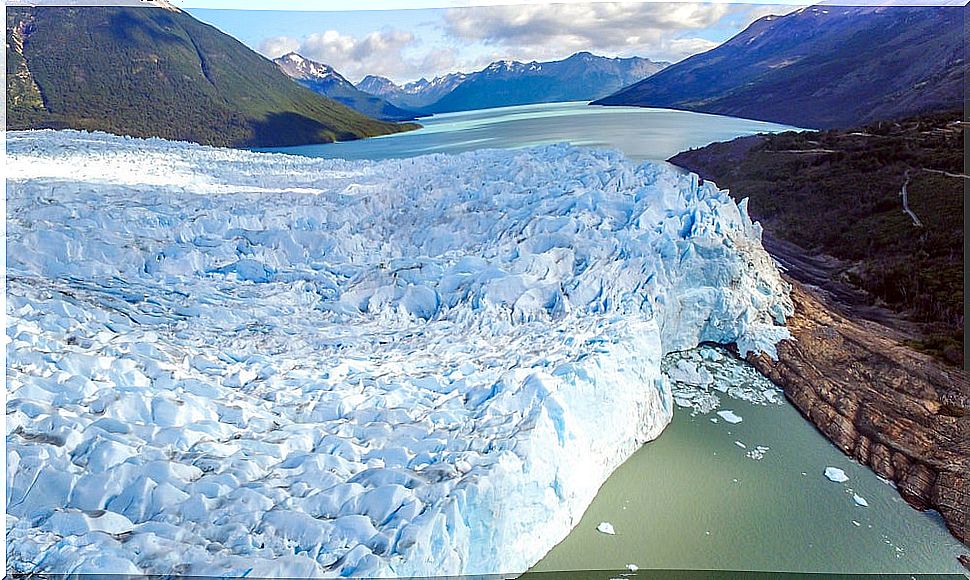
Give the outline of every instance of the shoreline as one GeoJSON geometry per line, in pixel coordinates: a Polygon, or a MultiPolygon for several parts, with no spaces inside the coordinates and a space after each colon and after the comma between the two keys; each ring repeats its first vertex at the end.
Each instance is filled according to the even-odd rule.
{"type": "Polygon", "coordinates": [[[784,276],[791,283],[795,314],[788,320],[792,338],[779,344],[777,361],[763,355],[746,357],[757,369],[783,388],[787,399],[836,447],[894,484],[901,497],[917,510],[936,509],[953,535],[967,546],[970,537],[967,515],[970,511],[970,460],[967,451],[970,422],[964,411],[970,403],[966,387],[968,376],[963,370],[947,367],[938,361],[903,344],[906,335],[877,322],[853,316],[820,289],[806,285],[791,275],[784,276]]]}
{"type": "MultiPolygon", "coordinates": [[[[924,328],[900,314],[872,302],[871,297],[845,276],[854,264],[782,239],[774,229],[785,223],[777,207],[764,210],[775,217],[763,222],[763,246],[778,263],[791,287],[795,313],[787,322],[793,338],[779,344],[777,361],[763,355],[747,360],[784,390],[787,400],[837,448],[892,483],[907,503],[919,510],[937,509],[955,538],[970,546],[970,374],[916,348],[924,328]]],[[[766,183],[777,185],[783,166],[770,177],[749,183],[741,167],[752,147],[766,139],[762,136],[714,144],[700,150],[684,151],[668,161],[716,182],[721,187],[733,187],[746,196],[745,186],[754,185],[763,203],[773,203],[766,195],[766,183]]],[[[846,245],[854,242],[849,232],[843,238],[846,245]]],[[[830,170],[841,170],[843,166],[835,164],[830,170]]]]}
{"type": "MultiPolygon", "coordinates": [[[[677,405],[672,422],[657,439],[644,444],[609,477],[568,537],[530,570],[530,575],[587,569],[617,570],[610,577],[620,577],[628,563],[650,571],[672,568],[780,571],[805,574],[953,574],[963,570],[957,558],[967,549],[949,533],[938,513],[913,511],[886,481],[836,448],[783,397],[782,390],[745,361],[729,354],[721,346],[705,345],[695,351],[668,355],[667,368],[684,368],[679,361],[702,365],[715,379],[705,387],[674,380],[673,392],[677,405]],[[828,467],[843,469],[849,480],[835,483],[823,474],[828,467]],[[602,521],[614,526],[616,535],[606,535],[597,529],[602,521]],[[761,399],[748,396],[762,394],[767,384],[778,395],[761,399]],[[704,352],[723,351],[721,360],[708,356],[704,352]],[[718,406],[708,406],[711,394],[720,400],[718,406]],[[862,498],[865,506],[855,502],[854,494],[862,498]]],[[[702,376],[679,370],[674,376],[689,380],[702,376]]]]}

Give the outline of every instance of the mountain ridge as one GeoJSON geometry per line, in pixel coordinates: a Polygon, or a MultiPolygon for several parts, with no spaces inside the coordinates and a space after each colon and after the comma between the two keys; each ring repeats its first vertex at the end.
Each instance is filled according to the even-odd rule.
{"type": "Polygon", "coordinates": [[[331,66],[307,58],[295,52],[290,52],[272,60],[281,70],[298,83],[314,92],[332,99],[368,116],[387,121],[406,121],[416,119],[420,114],[396,106],[379,96],[360,90],[331,66]]]}
{"type": "Polygon", "coordinates": [[[366,75],[356,86],[359,90],[386,98],[390,102],[399,106],[420,110],[432,104],[452,90],[467,79],[469,75],[460,71],[436,77],[430,81],[424,78],[401,85],[395,83],[388,78],[376,75],[366,75]]]}
{"type": "Polygon", "coordinates": [[[931,111],[961,107],[965,98],[963,80],[967,67],[964,51],[966,7],[841,7],[820,5],[803,9],[781,16],[765,16],[715,49],[688,58],[644,80],[597,101],[592,104],[664,107],[756,119],[814,128],[844,127],[931,111]]]}
{"type": "Polygon", "coordinates": [[[549,102],[592,100],[651,75],[670,64],[639,57],[622,58],[598,56],[584,50],[561,60],[524,62],[512,60],[495,61],[478,71],[470,73],[452,73],[429,80],[423,79],[399,86],[386,78],[370,75],[357,84],[357,88],[383,97],[395,104],[427,113],[437,113],[549,102]]]}
{"type": "Polygon", "coordinates": [[[138,7],[11,7],[6,10],[7,100],[7,129],[70,128],[142,137],[158,137],[221,146],[280,146],[354,139],[397,132],[416,127],[376,121],[296,84],[273,64],[232,37],[172,6],[138,7]]]}

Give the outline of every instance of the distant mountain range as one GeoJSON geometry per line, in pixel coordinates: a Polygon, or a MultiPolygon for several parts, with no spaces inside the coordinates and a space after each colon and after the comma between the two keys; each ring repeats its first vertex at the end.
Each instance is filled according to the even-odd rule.
{"type": "Polygon", "coordinates": [[[415,126],[379,122],[294,83],[271,62],[224,33],[163,2],[146,2],[146,7],[68,7],[6,8],[7,129],[50,128],[75,128],[142,137],[152,136],[223,146],[279,146],[345,140],[402,131],[415,126]]]}
{"type": "Polygon", "coordinates": [[[356,85],[358,89],[374,95],[378,95],[399,106],[415,110],[421,110],[425,109],[453,90],[470,75],[463,73],[457,72],[441,76],[429,81],[423,78],[419,80],[400,86],[385,77],[369,75],[356,85]]]}
{"type": "Polygon", "coordinates": [[[475,73],[454,73],[429,81],[423,79],[400,87],[384,77],[368,76],[356,85],[358,89],[380,96],[397,105],[426,113],[438,113],[548,102],[593,100],[648,77],[670,64],[642,58],[609,58],[581,52],[559,61],[538,62],[498,61],[475,73]]]}
{"type": "Polygon", "coordinates": [[[768,16],[755,21],[747,29],[713,50],[691,57],[594,103],[604,105],[629,105],[676,108],[778,122],[809,128],[844,127],[926,111],[963,108],[964,101],[964,76],[966,72],[964,20],[968,7],[856,7],[814,6],[783,16],[768,16]]]}
{"type": "Polygon", "coordinates": [[[319,94],[326,96],[368,116],[388,121],[414,120],[419,114],[396,106],[379,96],[359,89],[330,66],[306,58],[294,52],[291,52],[273,60],[282,71],[302,85],[319,94]]]}

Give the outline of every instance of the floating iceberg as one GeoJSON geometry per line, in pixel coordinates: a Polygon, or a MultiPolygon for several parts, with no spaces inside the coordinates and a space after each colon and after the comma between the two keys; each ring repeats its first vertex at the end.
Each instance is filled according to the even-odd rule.
{"type": "Polygon", "coordinates": [[[662,356],[709,341],[772,353],[791,307],[785,286],[760,243],[760,229],[726,193],[662,164],[633,165],[616,153],[558,146],[375,162],[312,159],[65,131],[7,133],[7,561],[11,572],[131,573],[266,577],[466,574],[523,572],[568,533],[610,473],[645,441],[657,437],[673,416],[672,386],[661,370],[662,356]]]}
{"type": "Polygon", "coordinates": [[[600,532],[604,534],[611,535],[615,535],[615,530],[613,526],[610,522],[601,522],[596,529],[600,532]]]}
{"type": "Polygon", "coordinates": [[[742,422],[743,418],[736,414],[731,410],[724,410],[716,412],[721,418],[725,421],[730,424],[736,424],[742,422]]]}
{"type": "Polygon", "coordinates": [[[826,467],[824,471],[825,477],[831,481],[839,483],[846,482],[849,478],[842,469],[834,467],[826,467]]]}

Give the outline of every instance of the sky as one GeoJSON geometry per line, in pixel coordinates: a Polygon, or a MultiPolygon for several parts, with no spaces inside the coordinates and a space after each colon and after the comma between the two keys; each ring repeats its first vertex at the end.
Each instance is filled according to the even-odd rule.
{"type": "Polygon", "coordinates": [[[671,63],[711,48],[733,36],[762,15],[788,13],[800,7],[792,4],[731,4],[720,2],[584,2],[457,6],[454,0],[421,0],[427,5],[450,4],[450,7],[381,10],[373,8],[404,5],[405,0],[354,2],[352,6],[371,8],[363,10],[297,10],[311,5],[334,6],[329,0],[285,0],[281,3],[250,3],[247,10],[218,8],[229,3],[222,0],[185,0],[173,2],[201,20],[214,25],[271,59],[291,51],[331,66],[354,83],[369,73],[384,76],[400,83],[456,72],[473,72],[497,60],[541,61],[561,59],[581,50],[604,56],[639,56],[671,63]],[[255,9],[281,6],[292,9],[280,10],[255,9]]]}

